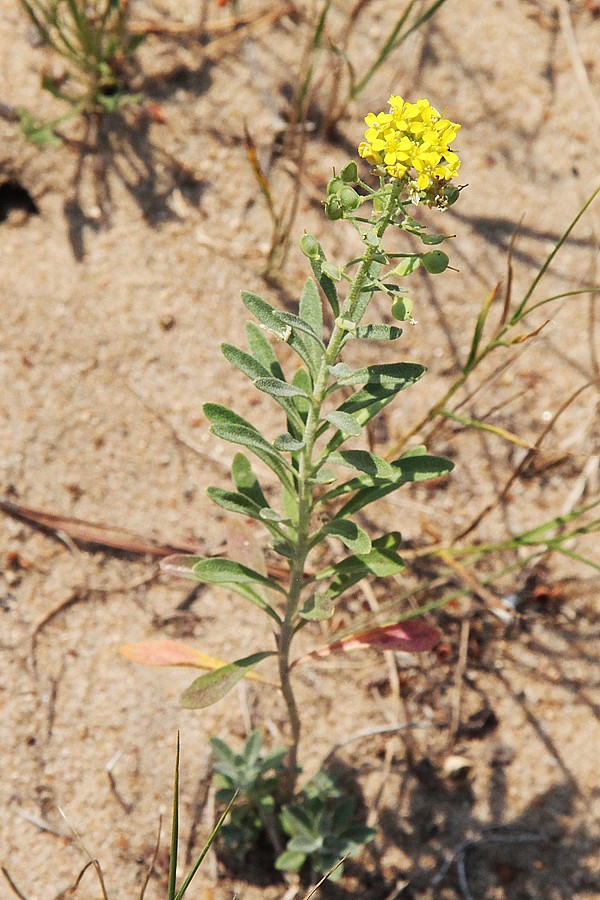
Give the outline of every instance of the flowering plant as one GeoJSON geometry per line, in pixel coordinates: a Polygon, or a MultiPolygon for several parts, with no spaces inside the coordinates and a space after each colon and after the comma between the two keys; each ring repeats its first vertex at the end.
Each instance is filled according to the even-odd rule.
{"type": "MultiPolygon", "coordinates": [[[[289,835],[289,803],[295,796],[301,724],[293,677],[296,666],[332,653],[368,648],[426,651],[434,646],[439,636],[436,627],[406,614],[403,620],[345,635],[294,659],[292,649],[297,634],[316,621],[330,619],[341,597],[365,577],[385,578],[403,571],[400,533],[394,529],[372,538],[356,518],[364,508],[409,483],[439,477],[451,471],[453,463],[415,446],[391,462],[360,446],[343,449],[349,441],[359,441],[366,425],[403,390],[417,382],[425,373],[424,366],[404,361],[353,367],[352,352],[356,341],[397,342],[403,328],[388,322],[365,322],[375,293],[388,295],[392,319],[412,322],[411,305],[400,282],[420,265],[433,275],[447,269],[448,254],[430,247],[446,241],[444,234],[432,234],[409,214],[408,207],[418,203],[442,209],[458,200],[459,190],[450,183],[460,166],[457,154],[447,149],[460,127],[441,116],[425,99],[413,104],[392,95],[389,113],[368,114],[365,140],[358,153],[373,165],[378,184],[374,188],[359,177],[356,162],[350,162],[329,181],[324,209],[329,220],[345,220],[359,233],[363,248],[362,256],[339,267],[329,262],[317,238],[305,233],[299,243],[313,270],[301,292],[297,314],[279,310],[254,293],[241,292],[245,307],[259,322],[247,325],[248,350],[225,344],[221,347],[226,358],[281,408],[285,429],[270,442],[258,427],[227,407],[209,402],[203,407],[214,435],[244,448],[270,470],[271,481],[262,485],[247,454],[236,452],[231,465],[233,488],[210,487],[208,496],[223,509],[257,521],[265,528],[272,550],[280,556],[285,574],[281,579],[268,574],[263,561],[236,560],[225,557],[175,556],[163,561],[164,571],[228,588],[245,599],[269,619],[274,635],[274,648],[262,648],[231,663],[220,664],[189,647],[175,643],[127,645],[125,655],[149,664],[192,665],[212,669],[192,682],[180,700],[186,708],[203,708],[221,699],[243,677],[258,677],[253,668],[274,656],[289,727],[288,751],[277,789],[289,835]],[[426,248],[419,252],[398,252],[383,245],[386,230],[416,236],[426,248]],[[299,364],[286,374],[276,351],[284,343],[295,353],[299,364]],[[335,537],[344,551],[338,558],[325,559],[325,541],[335,537]]],[[[259,804],[251,815],[260,820],[264,811],[259,804]]],[[[298,851],[294,857],[299,866],[306,857],[298,851]]]]}

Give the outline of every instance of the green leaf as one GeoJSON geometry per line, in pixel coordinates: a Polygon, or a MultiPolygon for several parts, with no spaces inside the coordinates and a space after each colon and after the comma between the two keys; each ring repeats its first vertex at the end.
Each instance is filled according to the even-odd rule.
{"type": "Polygon", "coordinates": [[[327,590],[327,595],[334,599],[339,596],[349,588],[367,576],[382,578],[397,574],[404,569],[404,562],[390,545],[390,535],[386,535],[381,538],[375,540],[370,552],[366,554],[358,554],[347,558],[316,573],[315,579],[319,580],[333,578],[327,590]]]}
{"type": "Polygon", "coordinates": [[[334,604],[331,598],[324,593],[317,592],[309,598],[301,609],[299,614],[303,619],[308,620],[323,621],[328,619],[333,615],[334,609],[334,604]]]}
{"type": "Polygon", "coordinates": [[[187,709],[205,708],[215,703],[221,699],[251,670],[259,663],[266,658],[274,655],[273,651],[256,653],[236,661],[198,678],[182,693],[180,700],[181,706],[187,709]]]}
{"type": "Polygon", "coordinates": [[[311,267],[316,279],[320,286],[332,310],[334,317],[339,316],[339,304],[336,287],[334,282],[327,274],[323,272],[322,264],[325,258],[321,250],[321,255],[319,259],[310,259],[311,267]]]}
{"type": "Polygon", "coordinates": [[[307,856],[303,853],[290,851],[286,850],[278,856],[274,864],[277,870],[287,872],[298,872],[306,860],[307,856]]]}
{"type": "Polygon", "coordinates": [[[396,490],[406,483],[418,482],[440,477],[449,473],[454,468],[454,463],[447,458],[422,455],[406,455],[390,464],[393,471],[393,479],[386,484],[376,485],[370,476],[366,475],[348,482],[330,490],[327,494],[320,498],[320,502],[328,501],[349,492],[356,491],[355,495],[337,512],[337,516],[347,516],[352,515],[362,508],[396,490]]]}
{"type": "Polygon", "coordinates": [[[171,832],[171,848],[169,864],[169,870],[167,890],[167,900],[171,900],[175,897],[176,883],[176,876],[178,852],[179,828],[179,779],[180,757],[180,736],[178,731],[177,733],[175,767],[173,797],[172,819],[171,832]]]}
{"type": "Polygon", "coordinates": [[[362,430],[355,417],[343,412],[338,411],[334,411],[325,415],[323,418],[344,434],[349,435],[359,435],[362,430]]]}
{"type": "Polygon", "coordinates": [[[324,350],[324,346],[321,338],[319,334],[315,332],[311,325],[300,317],[288,312],[276,310],[274,315],[284,324],[293,329],[301,332],[309,336],[324,350]]]}
{"type": "Polygon", "coordinates": [[[256,504],[253,500],[243,494],[231,491],[227,491],[218,487],[207,487],[207,494],[215,504],[228,511],[233,512],[256,519],[260,519],[261,507],[256,504]]]}
{"type": "Polygon", "coordinates": [[[333,282],[337,282],[341,281],[342,277],[342,271],[339,267],[332,264],[324,260],[321,265],[322,271],[325,275],[329,277],[333,282]]]}
{"type": "Polygon", "coordinates": [[[274,448],[283,452],[295,452],[305,448],[305,442],[297,440],[289,433],[284,433],[279,435],[274,439],[273,444],[274,448]]]}
{"type": "Polygon", "coordinates": [[[281,380],[285,380],[284,374],[274,350],[271,345],[263,330],[253,322],[246,323],[246,335],[251,355],[268,370],[268,374],[281,380]]]}
{"type": "Polygon", "coordinates": [[[299,314],[302,319],[311,326],[314,333],[320,338],[323,332],[323,314],[322,305],[317,286],[313,278],[308,277],[305,283],[301,294],[299,306],[299,314]]]}
{"type": "Polygon", "coordinates": [[[261,509],[269,506],[268,502],[248,459],[243,453],[236,453],[232,462],[231,472],[234,483],[240,493],[245,495],[251,500],[261,509]]]}
{"type": "Polygon", "coordinates": [[[497,296],[499,285],[497,285],[489,294],[483,304],[477,319],[473,334],[469,356],[463,368],[463,373],[469,373],[474,366],[486,321],[492,304],[497,296]]]}
{"type": "Polygon", "coordinates": [[[255,386],[260,390],[276,398],[281,398],[302,397],[309,399],[305,391],[298,387],[285,381],[274,378],[268,378],[264,377],[258,379],[254,382],[255,386]]]}
{"type": "Polygon", "coordinates": [[[420,378],[424,371],[423,367],[409,363],[395,363],[368,366],[355,370],[350,374],[341,374],[337,376],[338,385],[379,384],[386,388],[396,391],[402,390],[420,378]]]}
{"type": "Polygon", "coordinates": [[[242,372],[253,381],[255,381],[260,378],[271,377],[271,372],[263,364],[259,362],[251,355],[233,345],[224,342],[221,346],[221,351],[228,361],[242,372]]]}
{"type": "Polygon", "coordinates": [[[260,510],[260,519],[268,522],[281,523],[289,523],[290,520],[284,516],[281,515],[274,510],[269,507],[265,507],[260,510]]]}
{"type": "MultiPolygon", "coordinates": [[[[400,389],[397,382],[390,386],[378,383],[371,383],[358,391],[340,405],[339,411],[353,414],[358,411],[375,405],[375,410],[367,421],[392,399],[400,389]]],[[[426,372],[425,368],[417,364],[405,363],[404,367],[406,374],[404,388],[416,383],[426,372]]],[[[359,419],[360,424],[366,423],[359,419]]]]}
{"type": "Polygon", "coordinates": [[[403,331],[400,327],[383,324],[369,324],[357,327],[352,337],[360,339],[377,340],[396,340],[402,335],[403,331]]]}
{"type": "Polygon", "coordinates": [[[401,260],[392,271],[390,274],[393,274],[402,277],[406,276],[410,274],[420,267],[421,263],[421,259],[418,255],[407,257],[401,260]]]}
{"type": "Polygon", "coordinates": [[[208,419],[212,424],[219,425],[236,425],[243,426],[259,434],[258,429],[248,421],[227,407],[212,402],[208,402],[203,405],[202,409],[208,419]]]}
{"type": "Polygon", "coordinates": [[[349,376],[353,374],[355,370],[354,370],[346,363],[340,362],[334,365],[328,365],[327,368],[331,375],[333,375],[336,380],[340,378],[349,376]]]}
{"type": "Polygon", "coordinates": [[[219,557],[208,557],[200,560],[193,567],[193,574],[197,579],[206,583],[226,585],[254,583],[285,594],[285,589],[276,582],[250,568],[230,559],[219,557]]]}
{"type": "MultiPolygon", "coordinates": [[[[299,396],[294,398],[292,401],[304,424],[311,403],[310,398],[313,392],[313,384],[310,373],[305,367],[302,366],[296,370],[292,379],[292,384],[296,387],[303,391],[306,396],[305,398],[299,396]]],[[[301,428],[300,434],[304,431],[301,428]]]]}
{"type": "Polygon", "coordinates": [[[359,526],[350,520],[336,517],[336,518],[328,522],[317,534],[311,542],[312,547],[319,543],[327,535],[337,537],[353,552],[359,554],[367,553],[371,550],[372,544],[369,535],[359,526]]]}
{"type": "Polygon", "coordinates": [[[338,480],[338,476],[336,472],[327,466],[322,466],[315,475],[308,479],[309,482],[318,485],[329,484],[338,480]]]}
{"type": "Polygon", "coordinates": [[[16,111],[19,118],[21,130],[26,139],[37,146],[62,146],[62,140],[55,133],[53,129],[53,123],[36,122],[26,109],[19,107],[16,111]]]}
{"type": "Polygon", "coordinates": [[[372,479],[393,479],[395,475],[393,468],[387,461],[376,455],[364,450],[349,450],[347,451],[336,451],[329,456],[328,461],[331,464],[344,466],[356,469],[365,473],[372,479]]]}
{"type": "Polygon", "coordinates": [[[242,298],[245,306],[267,329],[290,346],[296,352],[310,369],[313,365],[312,358],[300,336],[288,325],[284,324],[280,317],[283,314],[257,295],[250,292],[242,291],[242,298]]]}
{"type": "Polygon", "coordinates": [[[283,588],[257,572],[229,559],[175,555],[168,558],[161,563],[161,569],[166,572],[181,577],[186,577],[201,581],[208,584],[219,584],[238,594],[252,603],[266,613],[280,625],[282,621],[277,613],[264,599],[261,593],[253,585],[255,584],[285,593],[283,588]]]}
{"type": "Polygon", "coordinates": [[[289,480],[288,472],[293,475],[293,471],[288,463],[254,427],[241,425],[213,424],[211,428],[211,432],[227,441],[245,446],[252,450],[263,462],[270,467],[282,483],[287,484],[289,480]]]}

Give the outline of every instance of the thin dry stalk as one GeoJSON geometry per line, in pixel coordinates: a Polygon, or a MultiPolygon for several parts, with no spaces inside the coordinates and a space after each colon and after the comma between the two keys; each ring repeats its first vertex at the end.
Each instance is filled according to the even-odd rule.
{"type": "Polygon", "coordinates": [[[488,504],[453,540],[453,544],[463,539],[481,524],[484,519],[495,509],[504,502],[513,484],[530,462],[535,453],[539,450],[544,440],[552,430],[560,417],[582,393],[590,387],[595,386],[595,382],[591,381],[581,386],[562,404],[544,429],[535,443],[534,449],[527,452],[521,461],[515,468],[492,503],[488,504]]]}
{"type": "Polygon", "coordinates": [[[448,747],[449,749],[454,745],[460,724],[460,718],[463,684],[464,675],[468,661],[468,650],[470,631],[470,622],[466,619],[461,622],[460,635],[459,655],[455,675],[455,690],[450,723],[448,731],[448,747]]]}

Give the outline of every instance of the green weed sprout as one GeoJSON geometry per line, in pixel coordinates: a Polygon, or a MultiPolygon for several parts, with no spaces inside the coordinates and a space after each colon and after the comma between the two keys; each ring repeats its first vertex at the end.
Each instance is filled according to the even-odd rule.
{"type": "Polygon", "coordinates": [[[47,75],[42,76],[42,88],[70,106],[70,111],[51,122],[37,123],[26,109],[18,110],[24,135],[30,140],[41,145],[61,143],[55,131],[56,126],[83,113],[113,113],[129,103],[141,102],[142,95],[127,93],[125,87],[126,70],[132,54],[146,36],[142,34],[130,34],[128,27],[128,0],[30,0],[18,0],[32,23],[40,38],[65,60],[69,67],[63,79],[58,80],[47,75]]]}
{"type": "Polygon", "coordinates": [[[298,753],[302,725],[294,687],[294,668],[310,659],[362,648],[395,649],[418,652],[431,649],[440,637],[436,628],[407,614],[382,627],[362,629],[295,658],[291,651],[298,632],[330,617],[341,597],[363,579],[391,577],[403,571],[400,534],[394,530],[372,538],[354,518],[369,505],[409,483],[445,476],[454,466],[448,459],[428,455],[424,446],[413,447],[391,462],[361,447],[346,448],[348,440],[359,441],[364,428],[398,393],[416,383],[425,374],[424,366],[410,362],[379,363],[356,368],[352,364],[352,349],[357,341],[396,342],[403,334],[400,325],[366,321],[374,294],[387,296],[392,318],[412,322],[411,301],[397,282],[421,264],[432,274],[442,273],[450,260],[439,247],[446,236],[430,233],[407,210],[424,205],[443,210],[457,200],[461,191],[451,183],[461,163],[450,147],[460,127],[443,116],[426,100],[411,103],[392,95],[388,112],[370,113],[359,155],[372,165],[376,188],[359,179],[357,163],[352,161],[329,181],[325,203],[327,219],[348,221],[362,239],[363,255],[341,266],[330,263],[317,239],[305,233],[299,243],[313,270],[301,293],[297,314],[278,310],[254,293],[241,292],[245,307],[259,322],[247,324],[248,351],[226,343],[221,348],[228,361],[279,405],[286,425],[274,441],[266,438],[259,427],[225,406],[207,402],[203,408],[215,436],[241,446],[270,470],[278,489],[261,484],[248,455],[238,451],[231,465],[233,488],[210,487],[207,494],[221,508],[261,522],[288,572],[282,580],[227,557],[173,556],[162,562],[163,571],[222,586],[238,594],[268,618],[274,633],[274,648],[264,648],[224,665],[189,647],[171,641],[126,645],[121,652],[138,662],[157,665],[189,665],[212,669],[192,682],[180,699],[186,709],[204,708],[222,699],[243,677],[262,678],[252,670],[269,657],[276,660],[289,731],[287,754],[259,760],[260,740],[253,735],[239,757],[222,742],[213,741],[218,771],[228,790],[241,787],[246,802],[252,796],[254,822],[262,820],[261,807],[265,796],[259,785],[269,767],[278,774],[277,797],[290,843],[277,865],[297,869],[309,856],[316,870],[324,871],[337,855],[369,835],[352,831],[352,809],[327,799],[297,795],[298,753]],[[385,248],[386,231],[419,237],[425,248],[418,252],[396,252],[385,248]],[[326,564],[325,540],[338,539],[347,554],[326,564]],[[298,359],[286,374],[274,347],[288,346],[298,359]],[[243,789],[241,769],[253,776],[243,789]]]}
{"type": "Polygon", "coordinates": [[[298,872],[308,860],[311,868],[311,881],[320,874],[327,876],[332,881],[337,881],[343,873],[343,866],[338,862],[354,852],[362,845],[373,840],[376,834],[375,829],[354,822],[355,814],[355,800],[346,794],[326,772],[320,770],[302,789],[297,801],[284,806],[280,815],[280,823],[288,838],[285,850],[275,861],[275,868],[289,872],[298,872]]]}

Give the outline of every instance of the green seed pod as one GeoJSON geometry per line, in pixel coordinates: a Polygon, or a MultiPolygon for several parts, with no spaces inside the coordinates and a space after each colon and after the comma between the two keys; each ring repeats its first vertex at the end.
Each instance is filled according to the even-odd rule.
{"type": "Polygon", "coordinates": [[[413,303],[411,299],[398,297],[393,302],[391,309],[391,313],[393,317],[400,321],[406,321],[412,319],[412,313],[413,303]]]}
{"type": "Polygon", "coordinates": [[[431,274],[438,274],[444,271],[448,266],[449,262],[449,258],[447,254],[440,250],[434,250],[423,255],[422,262],[426,270],[431,274]]]}
{"type": "Polygon", "coordinates": [[[309,233],[304,233],[300,240],[300,248],[302,252],[307,258],[315,260],[320,258],[320,250],[321,250],[319,242],[309,233]]]}
{"type": "Polygon", "coordinates": [[[325,213],[328,219],[334,221],[343,218],[344,210],[340,203],[339,198],[335,195],[330,195],[325,202],[325,213]]]}
{"type": "Polygon", "coordinates": [[[420,238],[422,242],[427,245],[433,245],[442,243],[446,238],[446,236],[439,234],[421,234],[420,238]]]}
{"type": "Polygon", "coordinates": [[[353,161],[349,161],[343,168],[340,173],[340,178],[347,184],[353,184],[357,182],[358,178],[358,173],[357,164],[353,161]]]}
{"type": "Polygon", "coordinates": [[[345,186],[345,183],[340,176],[335,176],[328,182],[327,189],[327,194],[328,196],[336,194],[345,186]]]}
{"type": "Polygon", "coordinates": [[[339,202],[345,210],[350,211],[356,210],[360,204],[360,198],[356,191],[351,186],[344,186],[338,193],[339,202]]]}
{"type": "Polygon", "coordinates": [[[447,206],[453,205],[458,199],[460,195],[460,190],[453,185],[447,185],[443,190],[446,200],[447,206]]]}

